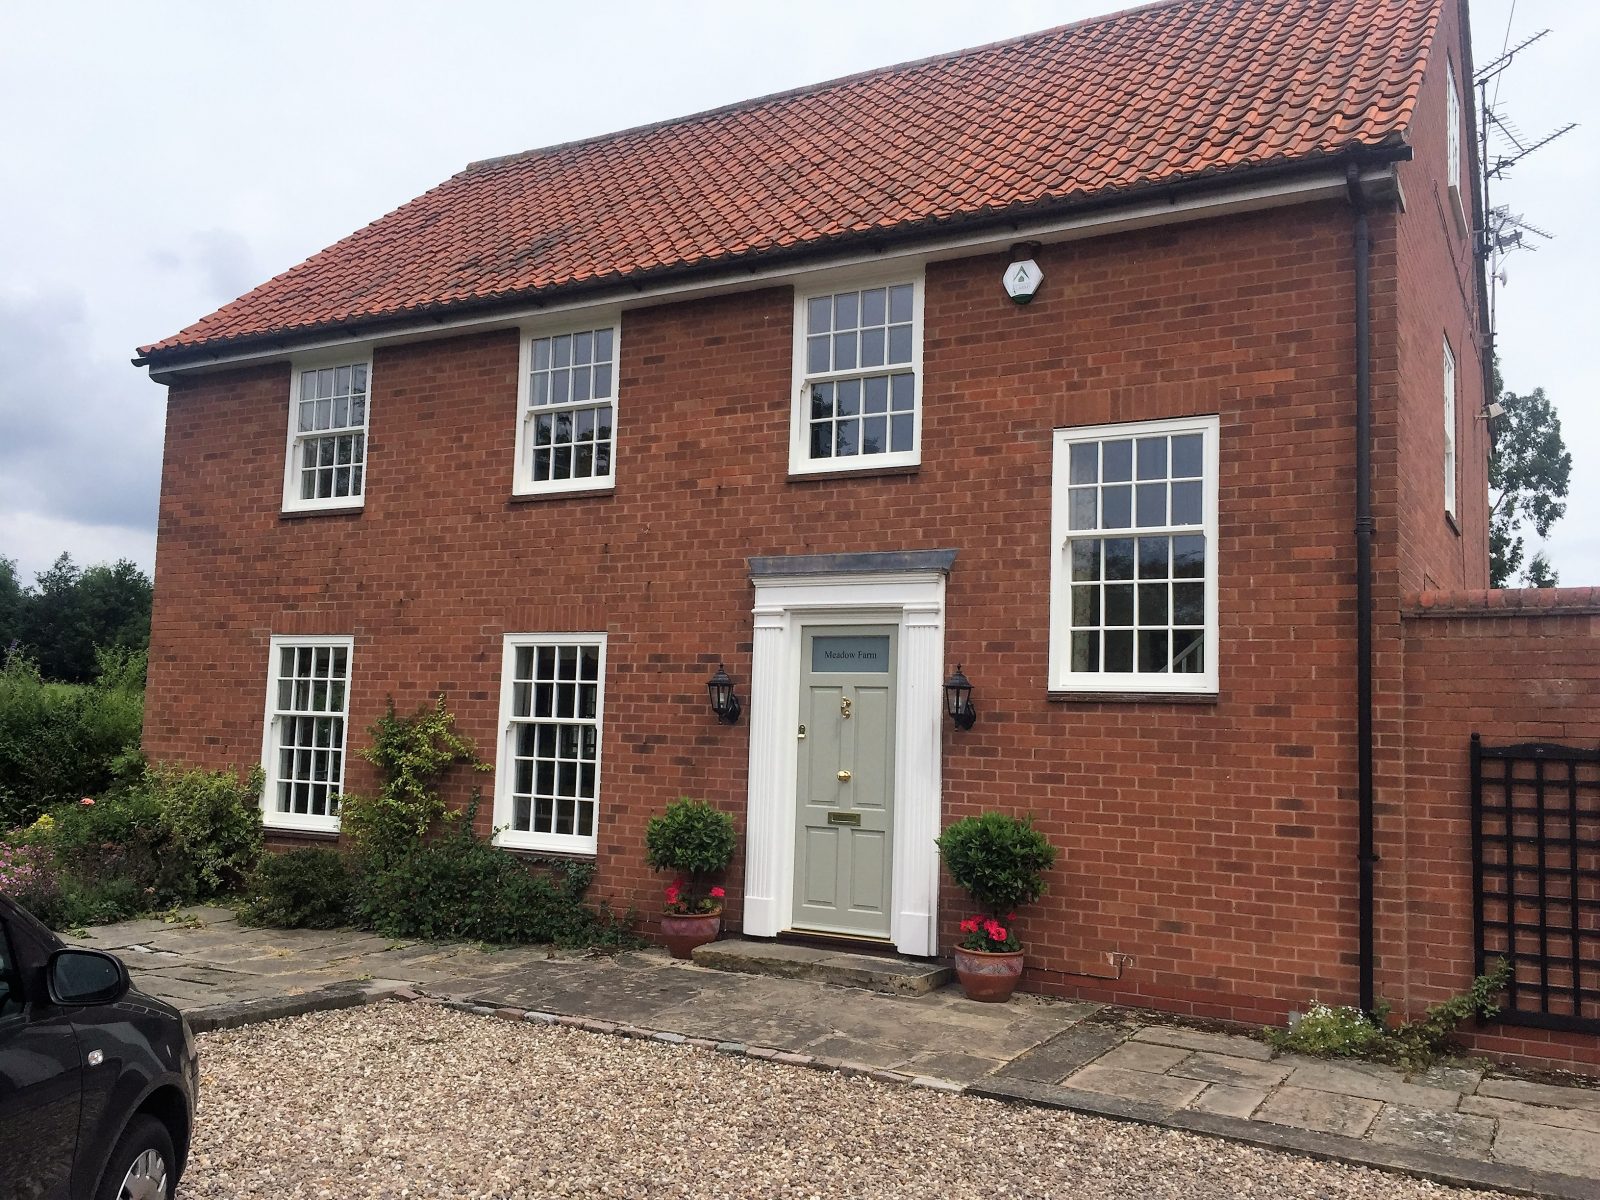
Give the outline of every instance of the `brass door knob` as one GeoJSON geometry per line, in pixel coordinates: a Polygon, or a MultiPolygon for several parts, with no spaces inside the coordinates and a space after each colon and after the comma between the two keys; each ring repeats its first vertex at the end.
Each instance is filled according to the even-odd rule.
{"type": "Polygon", "coordinates": [[[847,782],[851,780],[853,774],[847,769],[842,769],[837,772],[837,779],[842,782],[847,782]]]}

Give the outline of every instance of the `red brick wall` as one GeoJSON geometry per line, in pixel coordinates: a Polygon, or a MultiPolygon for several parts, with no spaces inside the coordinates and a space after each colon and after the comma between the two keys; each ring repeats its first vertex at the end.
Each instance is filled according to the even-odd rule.
{"type": "MultiPolygon", "coordinates": [[[[934,264],[927,273],[923,466],[915,474],[787,482],[791,293],[784,288],[625,313],[615,495],[511,501],[517,339],[510,333],[450,339],[376,353],[367,508],[357,515],[279,516],[288,370],[282,366],[186,380],[171,389],[146,746],[156,759],[246,764],[259,756],[268,636],[274,633],[353,632],[352,732],[363,730],[391,693],[404,708],[444,689],[465,733],[493,754],[502,633],[603,629],[611,634],[597,892],[653,909],[658,882],[642,866],[644,817],[678,794],[705,795],[743,819],[748,725],[723,729],[707,713],[703,683],[720,658],[749,686],[749,555],[958,547],[949,589],[948,654],[974,677],[981,719],[973,733],[946,738],[946,820],[988,807],[1033,813],[1063,851],[1047,900],[1022,918],[1040,990],[1090,989],[1221,1015],[1273,1017],[1313,993],[1349,998],[1354,988],[1353,593],[1349,563],[1353,332],[1348,212],[1328,204],[1078,242],[1042,251],[1045,288],[1029,307],[1011,305],[998,286],[1003,256],[934,264]],[[1221,414],[1221,696],[1212,704],[1050,702],[1045,695],[1052,428],[1213,412],[1221,414]],[[1131,958],[1119,981],[1096,981],[1110,952],[1131,958]]],[[[962,900],[946,892],[946,944],[962,900]]],[[[351,785],[370,785],[364,765],[352,759],[351,785]]]]}
{"type": "MultiPolygon", "coordinates": [[[[1409,773],[1403,796],[1410,854],[1402,867],[1407,883],[1406,919],[1414,952],[1407,966],[1403,989],[1388,996],[1413,1012],[1463,989],[1472,981],[1473,950],[1469,743],[1476,731],[1488,746],[1536,741],[1593,747],[1600,743],[1600,589],[1551,589],[1542,591],[1426,593],[1409,601],[1405,620],[1406,748],[1409,773]]],[[[1471,1039],[1476,1050],[1600,1074],[1600,1037],[1498,1026],[1471,1039]]]]}

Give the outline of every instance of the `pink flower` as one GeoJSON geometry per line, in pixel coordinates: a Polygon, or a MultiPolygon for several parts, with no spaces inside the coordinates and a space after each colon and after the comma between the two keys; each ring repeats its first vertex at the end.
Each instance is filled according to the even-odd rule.
{"type": "Polygon", "coordinates": [[[713,886],[709,892],[710,897],[714,899],[723,899],[726,895],[724,887],[718,886],[713,886]]]}
{"type": "Polygon", "coordinates": [[[83,797],[80,801],[80,805],[85,806],[93,806],[95,803],[94,799],[90,797],[83,797]]]}

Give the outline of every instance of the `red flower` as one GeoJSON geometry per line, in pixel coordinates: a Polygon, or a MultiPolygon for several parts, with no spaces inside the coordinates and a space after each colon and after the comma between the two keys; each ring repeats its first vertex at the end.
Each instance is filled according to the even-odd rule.
{"type": "Polygon", "coordinates": [[[974,916],[961,922],[960,927],[961,932],[970,934],[977,932],[980,926],[980,917],[974,916]]]}
{"type": "Polygon", "coordinates": [[[710,897],[714,899],[722,899],[726,896],[725,889],[720,886],[713,886],[709,892],[710,897]]]}
{"type": "Polygon", "coordinates": [[[672,883],[667,886],[665,890],[665,894],[668,904],[674,904],[678,902],[680,891],[680,886],[676,883],[672,883]]]}
{"type": "Polygon", "coordinates": [[[1016,918],[1016,914],[1014,912],[1007,915],[1005,919],[1008,925],[1015,922],[1016,918]]]}

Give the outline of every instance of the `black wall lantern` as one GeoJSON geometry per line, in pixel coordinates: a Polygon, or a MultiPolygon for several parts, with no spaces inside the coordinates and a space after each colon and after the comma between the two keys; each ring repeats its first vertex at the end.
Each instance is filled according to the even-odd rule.
{"type": "Polygon", "coordinates": [[[707,684],[711,705],[719,721],[729,725],[737,723],[741,712],[741,704],[734,691],[733,683],[727,674],[724,665],[719,663],[718,670],[707,684]]]}
{"type": "Polygon", "coordinates": [[[976,713],[971,700],[972,686],[958,664],[955,671],[944,685],[946,710],[957,729],[968,730],[972,728],[976,719],[976,713]]]}

